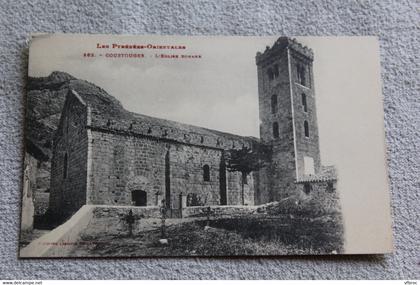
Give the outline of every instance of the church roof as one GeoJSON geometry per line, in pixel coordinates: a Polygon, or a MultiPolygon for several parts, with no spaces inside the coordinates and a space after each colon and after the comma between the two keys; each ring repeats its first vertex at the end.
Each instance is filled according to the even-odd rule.
{"type": "Polygon", "coordinates": [[[177,141],[183,143],[199,145],[223,149],[240,148],[244,146],[250,147],[253,144],[261,141],[254,137],[247,137],[182,123],[135,113],[125,110],[119,101],[110,95],[104,96],[93,91],[91,85],[84,88],[83,84],[76,89],[70,89],[70,92],[79,97],[90,107],[90,123],[89,127],[98,131],[102,131],[131,136],[143,136],[156,139],[177,141]]]}
{"type": "Polygon", "coordinates": [[[336,168],[333,166],[322,166],[320,172],[316,174],[310,175],[305,175],[297,180],[296,183],[317,182],[323,182],[336,181],[337,179],[337,175],[336,168]]]}

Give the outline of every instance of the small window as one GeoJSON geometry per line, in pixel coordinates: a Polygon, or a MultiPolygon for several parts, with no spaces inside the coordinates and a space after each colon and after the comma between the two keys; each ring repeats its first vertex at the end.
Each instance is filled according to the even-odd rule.
{"type": "Polygon", "coordinates": [[[306,85],[305,70],[305,69],[302,65],[301,68],[301,77],[300,75],[301,81],[301,85],[306,85]]]}
{"type": "Polygon", "coordinates": [[[334,190],[334,184],[332,182],[328,182],[326,190],[329,194],[330,193],[334,192],[335,188],[334,190]]]}
{"type": "Polygon", "coordinates": [[[207,164],[203,166],[203,180],[206,181],[210,181],[210,171],[209,164],[208,166],[207,164]]]}
{"type": "Polygon", "coordinates": [[[278,138],[279,136],[279,127],[277,122],[274,122],[273,125],[273,136],[274,138],[278,138]]]}
{"type": "Polygon", "coordinates": [[[68,174],[68,155],[66,152],[63,159],[63,178],[66,179],[68,174]]]}
{"type": "Polygon", "coordinates": [[[297,80],[299,84],[304,85],[305,85],[306,82],[305,77],[305,67],[303,65],[299,64],[296,66],[297,72],[297,80]]]}
{"type": "Polygon", "coordinates": [[[248,185],[248,175],[244,173],[242,173],[242,181],[244,185],[248,185]]]}
{"type": "Polygon", "coordinates": [[[278,113],[277,112],[277,105],[278,107],[277,95],[272,95],[271,98],[271,108],[272,114],[278,113]]]}
{"type": "Polygon", "coordinates": [[[311,185],[309,183],[305,183],[304,185],[304,189],[303,189],[305,194],[309,195],[312,189],[311,185]]]}
{"type": "Polygon", "coordinates": [[[307,105],[306,94],[302,93],[302,104],[304,112],[307,112],[307,105]]]}
{"type": "Polygon", "coordinates": [[[279,69],[277,64],[275,64],[273,68],[273,78],[278,78],[279,76],[279,69]]]}
{"type": "Polygon", "coordinates": [[[274,79],[274,75],[272,70],[270,67],[267,71],[268,78],[270,81],[274,79]]]}
{"type": "Polygon", "coordinates": [[[311,67],[309,64],[308,69],[307,77],[308,77],[306,82],[305,82],[307,87],[311,87],[312,86],[311,75],[311,67]]]}
{"type": "Polygon", "coordinates": [[[305,120],[304,123],[304,131],[305,137],[309,137],[309,126],[308,121],[305,120]]]}
{"type": "Polygon", "coordinates": [[[131,193],[132,199],[132,203],[133,201],[134,206],[147,206],[147,192],[146,192],[142,190],[133,190],[131,193]]]}
{"type": "Polygon", "coordinates": [[[297,66],[296,64],[296,68],[297,82],[300,83],[301,81],[301,69],[299,63],[297,66]]]}

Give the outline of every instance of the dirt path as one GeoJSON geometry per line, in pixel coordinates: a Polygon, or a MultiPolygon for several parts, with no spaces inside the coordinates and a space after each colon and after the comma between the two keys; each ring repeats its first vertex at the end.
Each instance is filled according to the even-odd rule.
{"type": "Polygon", "coordinates": [[[52,230],[43,230],[35,229],[31,232],[27,233],[22,233],[21,235],[20,242],[20,246],[23,247],[24,247],[33,241],[46,234],[50,232],[52,230]]]}

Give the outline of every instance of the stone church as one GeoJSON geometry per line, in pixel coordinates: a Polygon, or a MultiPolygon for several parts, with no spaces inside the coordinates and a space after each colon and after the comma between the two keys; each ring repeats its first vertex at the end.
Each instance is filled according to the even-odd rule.
{"type": "Polygon", "coordinates": [[[115,99],[111,99],[92,93],[86,93],[70,90],[66,98],[57,131],[54,137],[51,170],[51,189],[49,209],[52,214],[68,217],[85,204],[143,206],[158,206],[163,202],[170,210],[185,207],[217,205],[257,205],[279,200],[294,195],[325,195],[336,190],[336,177],[334,168],[321,166],[313,73],[313,51],[290,38],[281,37],[270,47],[256,55],[260,124],[260,139],[236,135],[129,112],[115,99]],[[252,148],[262,144],[271,148],[271,156],[267,165],[245,177],[239,172],[229,171],[226,166],[226,152],[233,149],[252,148]]]}

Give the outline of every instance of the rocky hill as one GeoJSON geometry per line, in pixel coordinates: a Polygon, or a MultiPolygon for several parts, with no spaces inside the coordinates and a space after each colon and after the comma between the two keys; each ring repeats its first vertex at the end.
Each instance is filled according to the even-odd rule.
{"type": "Polygon", "coordinates": [[[71,88],[80,94],[92,95],[99,99],[111,101],[117,106],[121,106],[120,102],[99,87],[89,82],[78,79],[64,72],[55,71],[46,77],[40,77],[36,78],[32,77],[28,79],[26,103],[25,138],[25,146],[26,152],[35,158],[38,162],[38,168],[33,172],[36,172],[36,183],[33,184],[34,188],[32,190],[35,195],[35,209],[38,214],[45,212],[45,197],[41,194],[49,191],[50,169],[50,162],[52,154],[53,137],[59,123],[62,109],[65,101],[66,96],[71,88]],[[39,197],[43,197],[40,201],[36,201],[39,197]]]}
{"type": "Polygon", "coordinates": [[[36,78],[30,77],[28,81],[27,94],[26,123],[25,134],[26,144],[26,148],[29,153],[39,160],[44,161],[48,161],[51,156],[52,139],[59,123],[61,113],[67,93],[72,89],[81,94],[94,95],[104,99],[113,101],[116,105],[121,106],[120,102],[99,87],[87,81],[77,79],[67,73],[55,71],[51,73],[48,77],[42,77],[36,78]]]}

